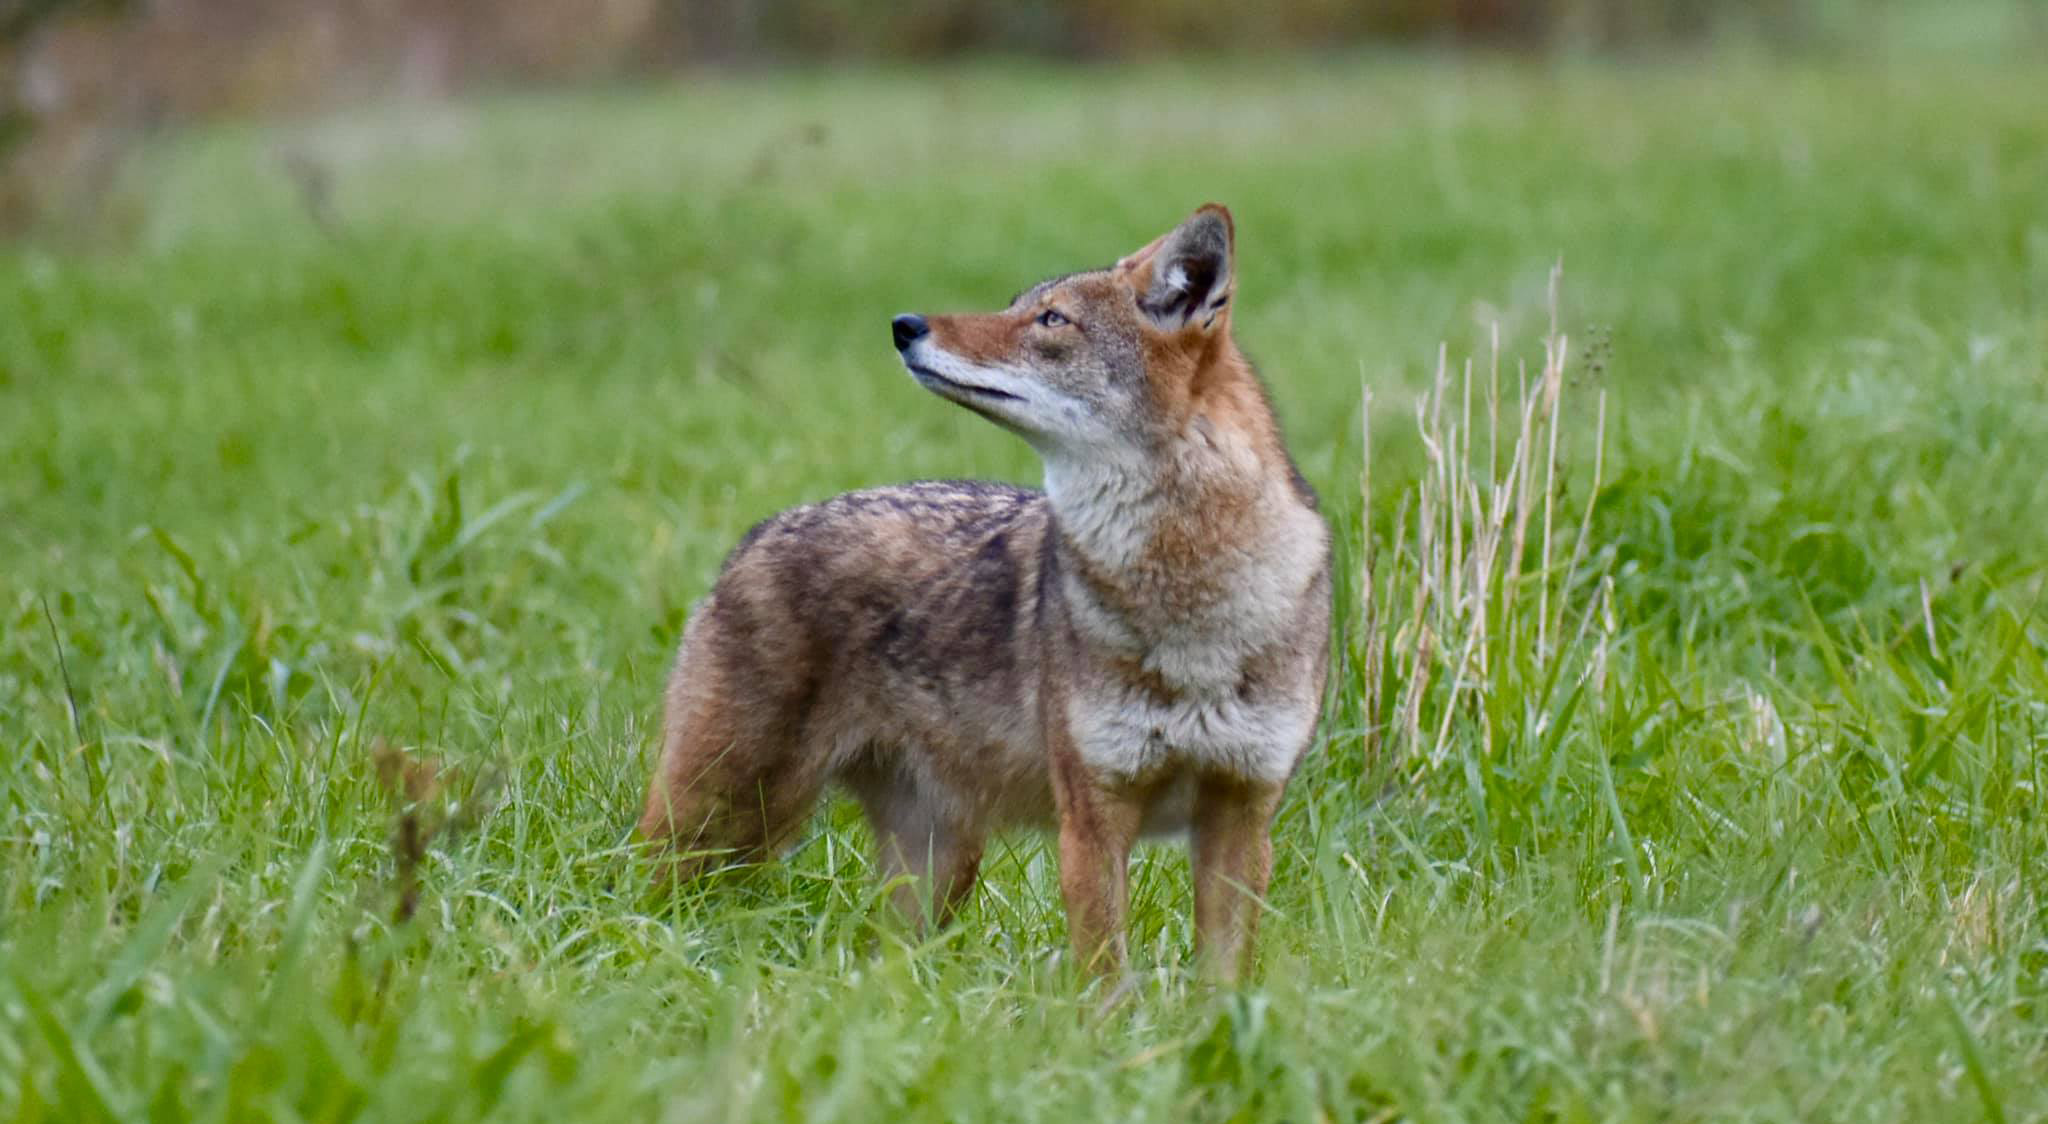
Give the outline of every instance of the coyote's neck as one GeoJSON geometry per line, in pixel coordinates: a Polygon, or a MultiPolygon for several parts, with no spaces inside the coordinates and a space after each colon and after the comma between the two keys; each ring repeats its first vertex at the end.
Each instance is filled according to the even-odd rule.
{"type": "Polygon", "coordinates": [[[1320,522],[1296,491],[1291,465],[1271,435],[1270,419],[1249,431],[1196,413],[1181,432],[1151,451],[1110,457],[1047,457],[1045,483],[1070,581],[1069,593],[1085,600],[1099,621],[1120,623],[1127,639],[1143,644],[1231,612],[1245,586],[1254,571],[1291,571],[1302,565],[1320,565],[1324,546],[1320,522]]]}
{"type": "Polygon", "coordinates": [[[1159,524],[1172,505],[1169,480],[1152,459],[1134,455],[1129,458],[1069,458],[1047,459],[1044,488],[1059,528],[1062,548],[1079,553],[1087,566],[1117,573],[1139,566],[1159,524]]]}

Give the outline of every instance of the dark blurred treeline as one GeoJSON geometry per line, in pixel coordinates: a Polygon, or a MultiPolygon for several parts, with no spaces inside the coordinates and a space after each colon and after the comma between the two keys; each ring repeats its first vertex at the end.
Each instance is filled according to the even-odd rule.
{"type": "Polygon", "coordinates": [[[1494,44],[1541,48],[1567,41],[1601,46],[1696,39],[1732,22],[1771,24],[1776,33],[1801,35],[1800,4],[1758,0],[1280,0],[1230,3],[1213,0],[1022,0],[1009,4],[954,0],[916,0],[894,5],[847,0],[698,0],[677,11],[681,57],[720,59],[839,56],[925,58],[996,50],[1062,57],[1107,58],[1176,51],[1216,51],[1332,47],[1372,40],[1494,44]]]}
{"type": "MultiPolygon", "coordinates": [[[[1797,51],[1854,39],[1871,16],[1902,7],[1935,8],[1953,0],[1011,0],[134,0],[0,0],[0,232],[99,194],[136,140],[167,122],[223,113],[319,108],[366,96],[439,96],[481,83],[553,82],[706,66],[788,65],[818,60],[920,60],[983,52],[1103,60],[1165,53],[1338,48],[1366,42],[1480,45],[1527,51],[1642,51],[1734,38],[1767,48],[1797,51]]],[[[2039,35],[2048,0],[2006,0],[2039,35]]]]}

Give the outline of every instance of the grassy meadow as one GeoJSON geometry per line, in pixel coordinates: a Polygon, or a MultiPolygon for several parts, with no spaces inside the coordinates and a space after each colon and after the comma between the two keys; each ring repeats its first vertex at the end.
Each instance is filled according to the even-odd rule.
{"type": "Polygon", "coordinates": [[[2048,1117],[2048,365],[2048,121],[2037,67],[1894,60],[1798,66],[1709,57],[1667,67],[1374,57],[1071,71],[1008,65],[703,79],[671,86],[518,95],[184,131],[148,149],[91,226],[0,253],[0,1120],[411,1120],[2027,1120],[2048,1117]],[[783,864],[650,898],[625,835],[651,765],[659,689],[688,608],[746,526],[789,503],[922,476],[1035,477],[1021,443],[914,387],[888,346],[890,313],[991,307],[1039,276],[1112,261],[1212,198],[1238,217],[1238,337],[1267,375],[1297,456],[1339,531],[1341,658],[1318,751],[1290,790],[1256,979],[1220,992],[1191,973],[1188,877],[1179,847],[1146,848],[1133,871],[1136,995],[1108,1016],[1070,976],[1053,854],[1030,835],[1005,841],[961,923],[923,942],[881,928],[865,825],[834,803],[783,864]],[[443,764],[444,784],[404,811],[379,782],[379,750],[443,764]]]}

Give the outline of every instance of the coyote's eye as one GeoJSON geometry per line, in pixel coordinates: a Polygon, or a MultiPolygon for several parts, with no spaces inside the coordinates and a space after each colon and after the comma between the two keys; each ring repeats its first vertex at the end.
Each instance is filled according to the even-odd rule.
{"type": "Polygon", "coordinates": [[[1038,325],[1049,328],[1062,326],[1070,322],[1068,318],[1056,310],[1052,309],[1046,309],[1035,319],[1038,325]]]}

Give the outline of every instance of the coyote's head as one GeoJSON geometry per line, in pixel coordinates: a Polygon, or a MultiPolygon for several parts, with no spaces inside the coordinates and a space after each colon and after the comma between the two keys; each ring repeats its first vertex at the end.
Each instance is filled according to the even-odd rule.
{"type": "Polygon", "coordinates": [[[1044,456],[1104,456],[1120,451],[1149,452],[1181,429],[1212,393],[1236,394],[1218,383],[1251,378],[1230,339],[1229,303],[1233,289],[1233,222],[1225,207],[1209,203],[1173,230],[1110,267],[1053,278],[1022,291],[1002,312],[941,316],[899,315],[892,324],[895,343],[909,372],[927,389],[1019,433],[1044,456]]]}

